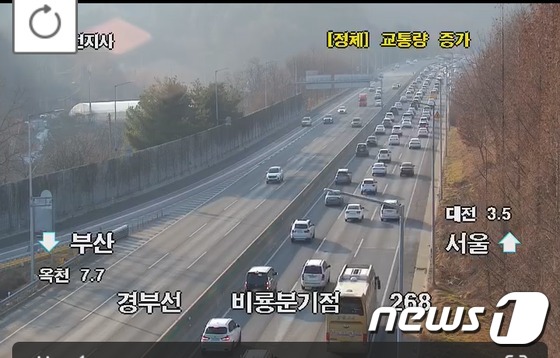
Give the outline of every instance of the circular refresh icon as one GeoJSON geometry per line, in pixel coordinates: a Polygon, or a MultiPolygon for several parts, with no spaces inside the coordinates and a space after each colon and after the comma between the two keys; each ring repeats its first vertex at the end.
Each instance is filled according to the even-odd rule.
{"type": "Polygon", "coordinates": [[[33,23],[35,16],[41,12],[48,13],[52,10],[49,6],[45,4],[43,7],[35,10],[30,17],[29,22],[29,27],[32,33],[37,37],[44,39],[48,39],[54,37],[59,31],[61,27],[61,21],[60,17],[58,13],[54,12],[54,16],[56,17],[57,22],[57,26],[55,30],[51,33],[46,35],[41,34],[36,31],[33,25],[33,23]]]}

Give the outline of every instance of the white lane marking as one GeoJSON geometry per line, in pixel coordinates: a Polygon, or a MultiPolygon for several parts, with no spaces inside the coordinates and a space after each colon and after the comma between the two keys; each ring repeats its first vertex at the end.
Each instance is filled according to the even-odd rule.
{"type": "MultiPolygon", "coordinates": [[[[186,314],[189,311],[190,307],[188,309],[184,310],[174,322],[174,323],[167,328],[162,334],[156,342],[160,342],[163,338],[186,314]]],[[[194,303],[191,306],[199,300],[212,286],[220,277],[218,277],[208,287],[202,294],[198,296],[194,303]]],[[[288,235],[281,244],[279,248],[275,251],[271,257],[267,262],[271,262],[270,261],[286,242],[289,237],[288,235]]],[[[344,101],[341,104],[343,104],[354,98],[355,94],[364,90],[362,89],[354,92],[344,101]]],[[[308,214],[322,198],[322,196],[319,196],[307,213],[304,215],[307,216],[308,214]]],[[[339,104],[330,111],[329,112],[337,108],[340,104],[339,104]]],[[[232,262],[226,270],[234,263],[232,262]]],[[[245,251],[244,251],[239,255],[241,256],[245,251]]],[[[191,356],[197,352],[195,351],[191,356]]],[[[224,314],[225,317],[228,314],[224,314]]],[[[226,311],[229,313],[230,310],[226,311]]],[[[349,161],[347,165],[351,162],[349,161]]]]}
{"type": "Polygon", "coordinates": [[[378,209],[378,207],[377,205],[373,212],[371,217],[371,221],[374,221],[375,216],[378,209]]]}
{"type": "Polygon", "coordinates": [[[202,257],[206,255],[207,251],[204,252],[194,261],[186,268],[187,271],[195,265],[202,257]]]}
{"type": "Polygon", "coordinates": [[[226,206],[223,210],[224,211],[228,210],[229,208],[237,202],[238,202],[239,199],[234,200],[232,203],[231,203],[226,206]]]}
{"type": "Polygon", "coordinates": [[[399,155],[398,159],[401,159],[403,154],[403,153],[402,151],[399,155]]]}
{"type": "Polygon", "coordinates": [[[328,237],[324,237],[320,244],[316,250],[315,253],[319,252],[325,242],[327,238],[328,237]]]}
{"type": "MultiPolygon", "coordinates": [[[[408,218],[409,212],[412,206],[413,199],[416,192],[417,182],[418,184],[419,175],[417,175],[413,186],[412,193],[410,197],[406,211],[404,223],[406,229],[406,219],[408,218]]],[[[400,241],[397,245],[389,273],[388,279],[390,279],[396,267],[397,259],[399,255],[400,245],[400,241]]],[[[386,300],[387,296],[392,285],[386,283],[384,292],[382,298],[381,305],[383,305],[386,300]]],[[[421,169],[428,148],[426,147],[424,150],[419,167],[421,169]]]]}
{"type": "Polygon", "coordinates": [[[388,183],[386,184],[385,185],[385,186],[382,192],[382,195],[384,195],[388,187],[388,183]]]}
{"type": "Polygon", "coordinates": [[[238,222],[224,234],[224,238],[225,237],[233,231],[237,226],[241,224],[241,221],[238,222]]]}
{"type": "Polygon", "coordinates": [[[267,201],[267,199],[263,199],[255,208],[256,209],[258,209],[263,203],[267,201]]]}
{"type": "MultiPolygon", "coordinates": [[[[92,282],[85,282],[73,291],[68,294],[48,308],[21,326],[1,341],[0,340],[0,345],[5,342],[12,337],[49,312],[65,301],[67,299],[82,289],[82,288],[91,283],[92,282]]],[[[150,242],[157,238],[171,228],[175,226],[172,224],[161,231],[155,235],[151,238],[144,242],[139,246],[131,251],[111,265],[106,268],[106,272],[113,268],[121,262],[129,257],[150,242]]]]}
{"type": "Polygon", "coordinates": [[[275,191],[280,189],[285,183],[286,182],[282,182],[282,184],[280,184],[275,190],[274,188],[275,191]]]}
{"type": "Polygon", "coordinates": [[[361,239],[357,248],[353,256],[355,259],[359,252],[359,249],[360,251],[362,244],[363,246],[364,238],[361,238],[361,239]]]}
{"type": "Polygon", "coordinates": [[[195,235],[207,225],[209,223],[205,223],[195,231],[189,235],[189,238],[193,237],[195,235]]]}
{"type": "Polygon", "coordinates": [[[114,295],[112,295],[91,311],[80,320],[81,321],[83,321],[93,314],[101,307],[110,300],[116,296],[114,295]]]}
{"type": "Polygon", "coordinates": [[[164,259],[170,254],[168,253],[167,253],[161,257],[161,258],[156,261],[151,265],[147,268],[150,269],[156,265],[164,259]]]}
{"type": "Polygon", "coordinates": [[[261,182],[257,183],[248,190],[251,191],[257,187],[257,186],[261,184],[259,183],[261,182]]]}
{"type": "Polygon", "coordinates": [[[397,167],[397,165],[393,166],[393,169],[391,171],[391,173],[394,173],[397,167]]]}
{"type": "Polygon", "coordinates": [[[305,167],[303,166],[299,168],[292,174],[294,176],[305,167]]]}

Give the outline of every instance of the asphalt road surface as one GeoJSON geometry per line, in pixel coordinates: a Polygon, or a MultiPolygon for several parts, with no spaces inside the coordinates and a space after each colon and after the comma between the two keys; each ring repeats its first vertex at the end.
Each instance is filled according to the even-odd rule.
{"type": "MultiPolygon", "coordinates": [[[[353,116],[360,116],[366,121],[378,111],[370,105],[365,108],[357,107],[357,91],[314,118],[314,127],[299,130],[272,144],[274,152],[270,154],[270,146],[262,150],[270,155],[249,168],[235,168],[228,176],[240,176],[205,205],[181,218],[171,226],[150,228],[116,244],[113,255],[100,257],[86,267],[104,267],[107,271],[100,283],[81,283],[79,271],[74,271],[70,284],[51,288],[4,318],[0,324],[0,357],[7,357],[14,342],[22,341],[156,341],[176,319],[178,315],[156,313],[152,315],[142,312],[132,315],[123,315],[118,312],[116,292],[144,291],[149,293],[182,290],[182,309],[188,308],[199,296],[263,230],[356,133],[357,129],[350,128],[349,122],[353,116]],[[285,169],[285,182],[279,185],[265,185],[264,178],[266,168],[278,164],[285,169]],[[335,114],[335,124],[325,126],[319,121],[325,113],[335,114]],[[348,115],[338,115],[335,108],[344,103],[348,108],[348,115]]],[[[414,66],[400,72],[385,74],[384,89],[387,99],[393,92],[390,87],[393,82],[404,82],[421,66],[414,66]]],[[[366,234],[369,229],[367,223],[353,227],[368,240],[362,246],[360,255],[369,253],[377,241],[366,234]]],[[[319,220],[318,234],[325,236],[329,218],[335,220],[339,213],[334,208],[319,220]]],[[[310,247],[297,247],[297,256],[290,258],[300,260],[310,247]]],[[[208,188],[203,185],[195,190],[201,192],[218,184],[208,181],[208,188]]],[[[383,243],[387,250],[394,250],[390,244],[393,240],[388,237],[383,243]]],[[[337,238],[347,247],[355,238],[337,238]]],[[[311,215],[321,215],[323,208],[317,205],[311,215]]],[[[352,163],[351,168],[362,162],[364,172],[368,162],[363,160],[352,163]]],[[[288,270],[283,273],[282,284],[287,280],[292,271],[288,270]]],[[[280,253],[272,260],[282,260],[286,254],[280,253]]],[[[382,276],[384,264],[378,267],[382,276]]],[[[328,248],[330,244],[326,241],[322,248],[328,248]]],[[[300,272],[301,264],[293,272],[300,272]]],[[[355,173],[360,173],[360,168],[356,168],[355,173]]]]}
{"type": "MultiPolygon", "coordinates": [[[[343,208],[325,207],[321,196],[310,209],[307,217],[316,223],[316,239],[310,244],[292,244],[288,237],[282,236],[283,244],[271,257],[262,257],[262,264],[274,267],[279,272],[278,291],[301,291],[300,284],[301,271],[306,260],[313,258],[325,259],[331,266],[331,285],[328,290],[334,289],[334,283],[343,266],[348,263],[372,264],[381,280],[382,287],[378,295],[378,305],[389,304],[389,295],[397,290],[398,254],[399,223],[381,222],[379,216],[379,204],[346,197],[346,203],[360,203],[366,208],[364,221],[360,223],[348,223],[344,221],[343,208]],[[394,279],[388,283],[389,276],[394,279]]],[[[427,205],[431,184],[431,137],[434,133],[430,127],[430,138],[421,138],[422,150],[410,150],[407,146],[409,138],[416,137],[419,113],[416,114],[413,129],[404,129],[400,146],[386,146],[388,135],[377,136],[383,147],[392,148],[392,163],[388,165],[388,175],[377,179],[379,192],[375,199],[396,199],[405,204],[406,217],[405,228],[405,247],[404,294],[411,289],[421,231],[431,231],[431,224],[424,222],[426,210],[432,210],[427,205]],[[416,176],[399,178],[399,164],[407,160],[416,165],[416,176]]],[[[243,342],[319,342],[325,340],[324,317],[306,309],[295,314],[279,314],[263,315],[255,313],[249,315],[242,311],[232,310],[226,304],[221,311],[215,312],[215,317],[231,317],[243,327],[243,342]]],[[[347,167],[354,173],[352,186],[341,186],[342,190],[359,195],[359,185],[363,178],[371,177],[371,166],[379,148],[370,148],[370,158],[352,158],[347,167]]],[[[205,322],[198,322],[200,331],[192,330],[185,340],[194,342],[200,338],[205,322]]],[[[394,335],[380,334],[379,340],[390,341],[394,339],[394,335]]],[[[205,317],[206,321],[213,317],[205,317]]]]}

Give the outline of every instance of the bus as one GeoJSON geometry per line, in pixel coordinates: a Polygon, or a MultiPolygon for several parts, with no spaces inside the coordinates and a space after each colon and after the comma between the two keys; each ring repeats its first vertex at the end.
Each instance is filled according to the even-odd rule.
{"type": "MultiPolygon", "coordinates": [[[[368,331],[372,313],[377,307],[377,291],[381,288],[380,279],[376,275],[372,265],[362,264],[349,264],[344,266],[338,278],[335,290],[340,292],[339,309],[339,313],[326,315],[326,339],[328,351],[333,352],[346,351],[349,347],[348,345],[334,344],[332,343],[366,343],[370,340],[368,331]]],[[[355,345],[351,347],[365,347],[368,345],[355,345]]]]}

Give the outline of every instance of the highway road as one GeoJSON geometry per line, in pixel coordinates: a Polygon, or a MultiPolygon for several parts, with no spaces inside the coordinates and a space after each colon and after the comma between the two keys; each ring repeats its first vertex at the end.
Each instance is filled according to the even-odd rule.
{"type": "MultiPolygon", "coordinates": [[[[0,357],[8,356],[12,344],[18,341],[146,341],[158,339],[178,316],[156,314],[156,318],[143,312],[133,315],[122,315],[118,313],[116,292],[129,292],[135,290],[149,292],[183,290],[182,309],[188,308],[196,299],[262,231],[358,131],[349,127],[349,120],[357,114],[365,120],[371,118],[377,110],[372,107],[357,108],[357,91],[327,111],[335,115],[335,125],[324,125],[318,121],[325,112],[315,118],[314,127],[297,130],[263,150],[270,155],[249,168],[238,168],[229,174],[230,179],[235,176],[237,180],[226,187],[214,190],[215,197],[206,204],[182,217],[171,226],[151,228],[117,244],[113,255],[100,257],[88,267],[104,267],[108,270],[100,283],[80,283],[77,271],[71,283],[48,290],[4,318],[0,323],[0,357]],[[266,169],[274,164],[284,166],[286,181],[279,185],[266,185],[263,180],[266,169]],[[345,117],[336,115],[336,107],[344,102],[350,111],[345,117]]],[[[390,87],[393,82],[405,82],[420,66],[406,68],[406,72],[385,73],[385,94],[393,93],[390,87]]],[[[196,189],[198,193],[209,191],[220,185],[210,182],[196,189]]]]}
{"type": "MultiPolygon", "coordinates": [[[[387,305],[390,293],[397,291],[398,254],[398,223],[382,223],[379,218],[379,205],[363,200],[362,205],[367,209],[365,220],[361,223],[348,223],[344,221],[343,208],[325,207],[320,196],[310,208],[306,216],[316,223],[316,238],[310,245],[292,244],[288,238],[280,234],[277,240],[284,240],[281,247],[270,257],[262,257],[262,264],[274,267],[279,272],[278,291],[301,291],[299,280],[302,268],[306,260],[313,258],[324,258],[331,266],[331,285],[330,290],[334,289],[334,283],[344,264],[351,263],[373,264],[383,286],[377,299],[380,305],[387,305]],[[388,282],[390,275],[392,280],[388,282]]],[[[420,235],[431,230],[431,224],[424,221],[426,210],[430,211],[432,207],[427,207],[429,193],[431,189],[431,138],[422,138],[422,150],[409,150],[406,145],[411,137],[416,137],[417,129],[404,129],[400,147],[392,146],[392,162],[388,168],[388,176],[378,179],[378,199],[396,199],[406,204],[404,292],[410,291],[414,274],[420,235]],[[404,161],[410,161],[416,165],[417,175],[411,178],[399,178],[399,164],[404,161]]],[[[238,310],[233,311],[225,304],[222,311],[215,312],[215,317],[231,317],[243,327],[243,342],[320,342],[325,340],[324,316],[314,315],[307,309],[294,314],[250,315],[238,310]]],[[[359,184],[364,177],[371,177],[370,170],[377,149],[372,147],[369,158],[354,158],[348,163],[348,167],[354,174],[352,186],[342,186],[343,190],[359,195],[359,184]]],[[[200,321],[192,324],[199,329],[191,329],[185,340],[194,341],[200,338],[205,322],[213,317],[205,317],[200,321]]],[[[346,202],[360,203],[360,199],[346,198],[346,202]]],[[[387,141],[388,135],[378,137],[382,143],[387,141]]],[[[384,335],[381,340],[390,340],[395,338],[384,335]]],[[[438,133],[432,131],[432,135],[438,140],[438,133]]],[[[240,286],[244,279],[243,275],[239,277],[240,286]]],[[[413,123],[417,124],[419,117],[417,114],[413,123]]]]}

